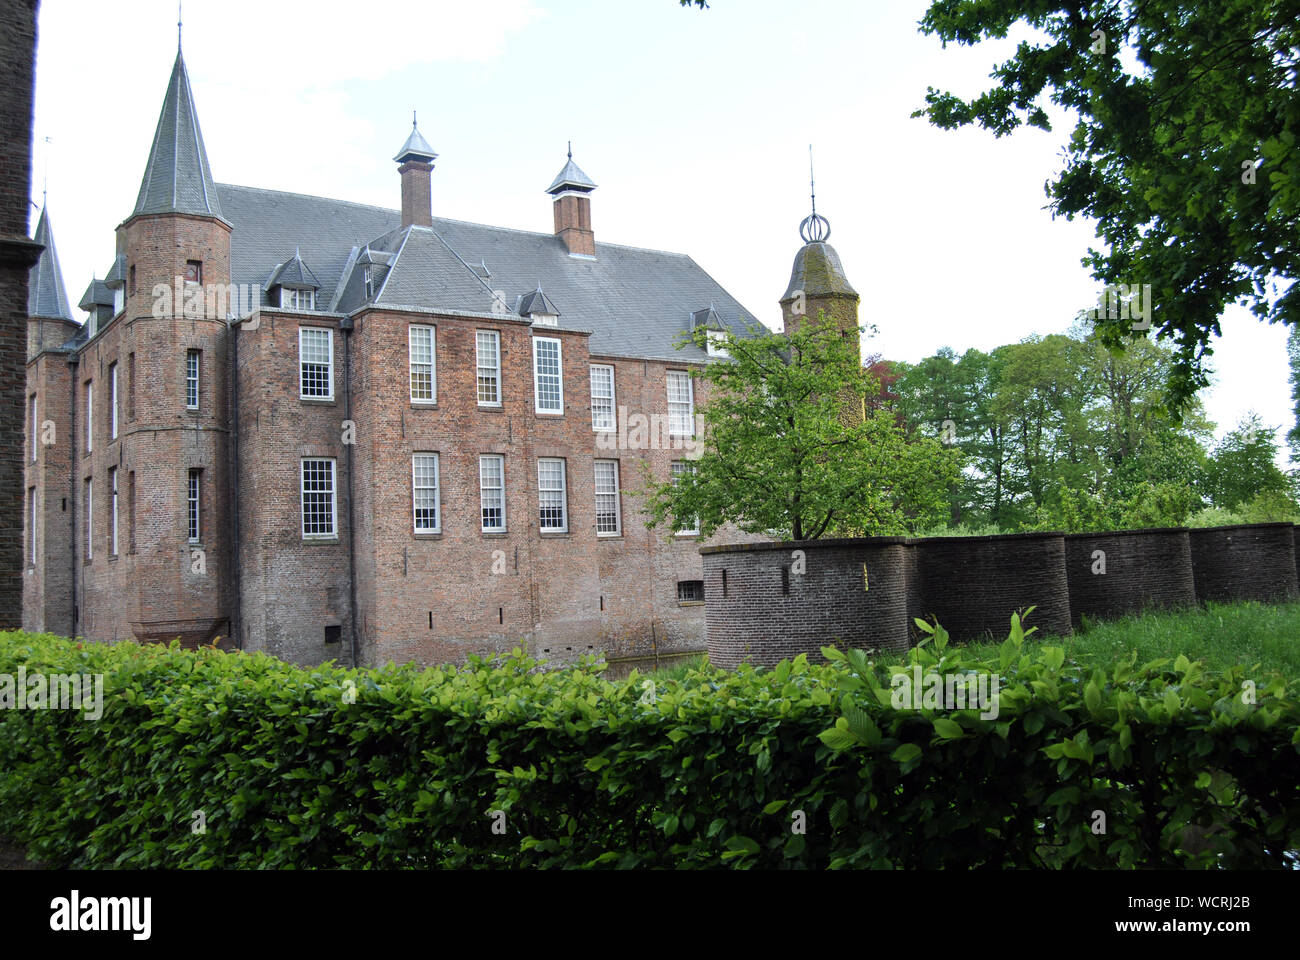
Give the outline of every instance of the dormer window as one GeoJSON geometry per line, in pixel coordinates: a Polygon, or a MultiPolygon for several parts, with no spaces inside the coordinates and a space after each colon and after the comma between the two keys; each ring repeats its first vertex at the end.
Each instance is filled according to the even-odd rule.
{"type": "Polygon", "coordinates": [[[369,301],[374,299],[374,287],[375,289],[373,269],[369,264],[363,267],[363,279],[365,291],[365,299],[369,301]]]}
{"type": "Polygon", "coordinates": [[[530,315],[533,325],[558,326],[558,316],[550,314],[534,313],[530,315]]]}
{"type": "Polygon", "coordinates": [[[281,288],[281,308],[296,309],[306,311],[315,311],[315,290],[301,289],[281,288]]]}
{"type": "Polygon", "coordinates": [[[124,311],[125,296],[125,292],[123,288],[119,286],[113,289],[113,315],[116,316],[124,311]]]}
{"type": "Polygon", "coordinates": [[[729,354],[724,346],[726,335],[719,331],[709,330],[707,333],[707,353],[709,357],[729,358],[729,354]]]}

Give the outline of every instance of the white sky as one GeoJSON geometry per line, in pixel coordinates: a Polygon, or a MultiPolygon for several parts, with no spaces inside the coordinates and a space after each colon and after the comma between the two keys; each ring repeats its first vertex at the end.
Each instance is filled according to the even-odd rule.
{"type": "MultiPolygon", "coordinates": [[[[999,141],[981,130],[942,131],[908,115],[922,104],[927,85],[969,94],[988,88],[988,69],[1010,56],[1015,40],[947,50],[915,29],[927,1],[715,0],[707,11],[680,8],[674,0],[390,0],[386,3],[186,0],[184,50],[211,165],[218,181],[398,207],[401,192],[393,158],[418,110],[421,131],[440,155],[433,177],[434,215],[549,233],[553,216],[544,189],[564,164],[566,140],[574,140],[574,159],[600,186],[592,198],[593,227],[600,240],[688,253],[764,322],[774,327],[808,203],[807,146],[815,144],[818,202],[849,277],[863,298],[860,317],[880,328],[867,350],[913,363],[942,346],[987,349],[1037,333],[1065,332],[1078,309],[1096,302],[1095,288],[1079,261],[1094,238],[1090,223],[1051,220],[1042,184],[1057,171],[1068,129],[1022,130],[999,141]]],[[[47,164],[51,219],[69,293],[74,305],[92,277],[111,266],[115,227],[133,208],[176,48],[175,0],[45,0],[39,12],[33,198],[39,204],[47,164]]],[[[1284,332],[1233,308],[1215,347],[1216,384],[1202,396],[1220,435],[1251,409],[1282,434],[1293,424],[1284,332]]]]}

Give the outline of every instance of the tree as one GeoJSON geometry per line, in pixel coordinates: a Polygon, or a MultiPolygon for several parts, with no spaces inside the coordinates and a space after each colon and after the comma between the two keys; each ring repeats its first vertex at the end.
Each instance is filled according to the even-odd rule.
{"type": "MultiPolygon", "coordinates": [[[[1300,163],[1295,137],[1300,129],[1300,1],[1287,0],[934,0],[919,24],[923,33],[970,46],[984,39],[1005,37],[1013,25],[1024,22],[1046,36],[1043,43],[1020,42],[1014,57],[992,70],[997,86],[970,100],[929,88],[925,107],[915,113],[946,129],[977,123],[1000,137],[1024,124],[1050,131],[1046,99],[1077,115],[1062,170],[1045,186],[1053,216],[1094,218],[1107,251],[1091,250],[1083,261],[1100,284],[1152,285],[1147,307],[1152,328],[1178,345],[1167,393],[1174,414],[1209,380],[1202,364],[1225,306],[1239,301],[1270,322],[1300,323],[1300,163]]],[[[1118,348],[1142,333],[1129,318],[1103,316],[1094,321],[1106,344],[1118,348]]]]}
{"type": "MultiPolygon", "coordinates": [[[[710,386],[701,410],[705,425],[703,451],[692,470],[666,482],[655,482],[646,466],[644,495],[648,526],[671,525],[675,530],[697,522],[704,538],[724,524],[733,524],[745,531],[798,540],[834,535],[902,534],[942,519],[946,509],[945,489],[960,469],[961,455],[930,439],[907,440],[892,411],[883,407],[865,411],[866,399],[879,395],[879,385],[861,365],[856,338],[844,337],[837,322],[822,315],[786,335],[751,329],[749,337],[728,335],[722,344],[730,359],[710,364],[700,375],[710,386]]],[[[694,339],[703,345],[704,331],[696,331],[694,339]]]]}
{"type": "Polygon", "coordinates": [[[1274,429],[1262,427],[1259,416],[1252,413],[1243,419],[1233,431],[1229,432],[1217,446],[1207,465],[1207,488],[1214,507],[1232,510],[1263,495],[1295,499],[1294,480],[1277,466],[1275,460],[1278,450],[1274,429]]]}

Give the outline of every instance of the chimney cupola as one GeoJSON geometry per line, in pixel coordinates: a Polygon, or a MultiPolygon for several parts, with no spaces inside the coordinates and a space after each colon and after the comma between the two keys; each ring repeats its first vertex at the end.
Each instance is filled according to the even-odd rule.
{"type": "Polygon", "coordinates": [[[567,163],[546,192],[553,196],[555,234],[564,241],[570,255],[594,258],[596,254],[590,212],[590,194],[597,186],[573,161],[570,143],[567,163]]]}
{"type": "Polygon", "coordinates": [[[437,155],[419,132],[413,113],[412,130],[395,159],[400,165],[398,169],[401,177],[402,226],[417,225],[428,227],[432,225],[431,204],[431,172],[437,155]]]}

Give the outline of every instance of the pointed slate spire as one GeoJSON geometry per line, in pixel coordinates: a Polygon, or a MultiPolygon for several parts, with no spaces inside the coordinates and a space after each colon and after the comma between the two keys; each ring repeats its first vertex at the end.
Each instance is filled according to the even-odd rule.
{"type": "Polygon", "coordinates": [[[29,276],[27,313],[29,317],[54,318],[69,320],[73,319],[61,272],[47,209],[43,208],[39,218],[34,239],[44,247],[36,264],[31,268],[29,276]]]}
{"type": "Polygon", "coordinates": [[[133,215],[164,213],[183,213],[221,217],[222,214],[198,121],[187,71],[182,56],[178,51],[133,215]]]}
{"type": "Polygon", "coordinates": [[[412,131],[394,159],[397,163],[404,163],[412,159],[430,162],[438,156],[417,129],[415,117],[413,115],[412,131]]]}
{"type": "Polygon", "coordinates": [[[572,161],[571,143],[568,152],[567,163],[545,192],[553,195],[563,190],[574,190],[584,193],[589,193],[598,186],[572,161]]]}

